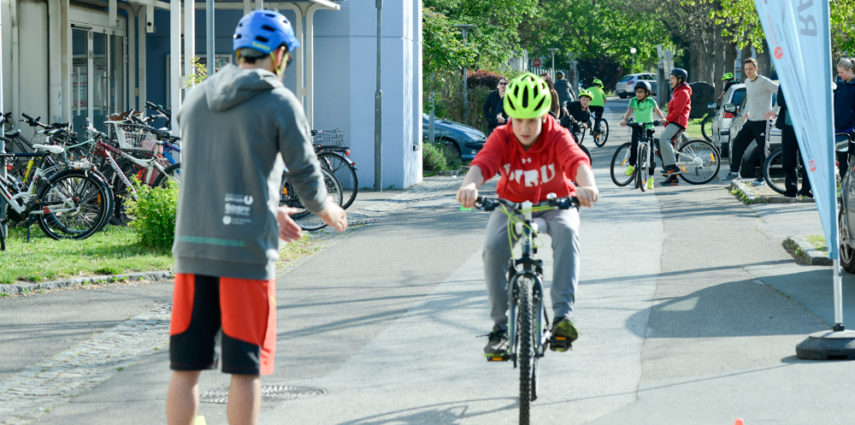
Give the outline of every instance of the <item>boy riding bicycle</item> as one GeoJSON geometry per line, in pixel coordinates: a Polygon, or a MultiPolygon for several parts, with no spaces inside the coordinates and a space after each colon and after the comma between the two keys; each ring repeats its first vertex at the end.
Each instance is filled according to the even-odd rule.
{"type": "Polygon", "coordinates": [[[592,82],[593,85],[587,89],[592,95],[592,100],[590,106],[590,108],[595,117],[595,121],[593,129],[597,131],[601,130],[600,124],[604,111],[604,106],[607,101],[607,97],[605,91],[603,90],[604,84],[600,79],[594,78],[592,82]]]}
{"type": "MultiPolygon", "coordinates": [[[[457,193],[457,199],[463,207],[472,208],[478,195],[478,187],[501,170],[501,176],[497,189],[498,197],[514,202],[530,201],[534,203],[546,200],[548,194],[553,193],[559,197],[576,196],[582,206],[591,207],[597,200],[598,192],[589,160],[570,135],[554,118],[548,115],[551,103],[551,95],[545,82],[534,74],[526,73],[512,80],[508,87],[504,100],[504,109],[510,118],[509,124],[495,130],[472,162],[469,171],[457,193]]],[[[579,215],[576,209],[543,211],[537,215],[547,221],[547,232],[552,238],[554,269],[551,293],[554,315],[551,350],[566,351],[579,334],[569,317],[574,302],[580,264],[579,251],[579,215]]],[[[508,237],[507,218],[502,211],[496,210],[491,214],[487,226],[483,253],[485,277],[494,325],[484,352],[487,357],[503,356],[508,350],[507,317],[507,265],[512,253],[508,237]]]]}
{"type": "Polygon", "coordinates": [[[570,102],[565,106],[566,113],[562,119],[561,124],[569,130],[579,144],[579,135],[582,129],[587,127],[591,119],[591,111],[589,107],[594,95],[589,91],[585,89],[581,89],[579,93],[577,101],[570,102]]]}
{"type": "MultiPolygon", "coordinates": [[[[654,112],[659,116],[660,120],[664,120],[665,116],[659,108],[655,100],[650,97],[651,86],[645,81],[640,81],[635,84],[634,90],[637,96],[631,100],[622,121],[619,124],[626,127],[628,118],[634,113],[634,121],[637,123],[651,123],[646,125],[645,131],[652,135],[654,131],[652,122],[654,112]]],[[[637,160],[638,141],[644,136],[640,127],[632,127],[632,133],[629,163],[625,175],[630,176],[634,173],[637,160]]],[[[655,159],[651,157],[649,173],[652,175],[655,169],[655,159]]],[[[653,177],[649,177],[647,182],[646,182],[648,189],[653,189],[654,183],[653,177]]]]}

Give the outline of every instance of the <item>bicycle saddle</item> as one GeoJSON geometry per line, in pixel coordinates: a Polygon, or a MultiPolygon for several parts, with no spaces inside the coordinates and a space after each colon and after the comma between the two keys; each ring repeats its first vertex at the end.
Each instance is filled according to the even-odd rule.
{"type": "Polygon", "coordinates": [[[5,132],[5,137],[9,138],[10,139],[15,138],[20,136],[20,129],[16,129],[18,128],[11,130],[5,132]]]}

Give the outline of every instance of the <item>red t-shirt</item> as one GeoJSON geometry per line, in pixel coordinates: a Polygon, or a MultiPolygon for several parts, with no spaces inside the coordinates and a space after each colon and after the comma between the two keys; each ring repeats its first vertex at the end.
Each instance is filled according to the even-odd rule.
{"type": "Polygon", "coordinates": [[[471,162],[471,166],[479,166],[486,181],[500,171],[501,175],[496,192],[500,198],[515,202],[530,201],[534,203],[546,200],[548,194],[555,193],[559,198],[575,195],[574,182],[579,164],[591,165],[587,156],[572,138],[571,134],[552,117],[548,115],[540,135],[533,146],[526,151],[513,133],[512,123],[498,127],[492,132],[482,149],[471,162]]]}

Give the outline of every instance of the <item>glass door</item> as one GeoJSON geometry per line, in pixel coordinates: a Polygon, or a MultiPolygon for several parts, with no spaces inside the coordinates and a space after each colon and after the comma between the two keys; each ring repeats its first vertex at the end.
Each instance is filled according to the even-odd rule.
{"type": "Polygon", "coordinates": [[[102,33],[92,33],[93,45],[93,54],[91,67],[93,65],[93,77],[92,86],[93,90],[92,107],[92,113],[93,125],[103,131],[107,115],[111,114],[110,109],[109,95],[111,91],[108,65],[109,63],[109,52],[107,35],[102,33]]]}
{"type": "Polygon", "coordinates": [[[89,116],[89,97],[88,93],[89,87],[89,36],[90,32],[86,30],[72,29],[72,75],[71,79],[72,85],[72,123],[75,129],[81,129],[85,128],[86,121],[89,116]]]}

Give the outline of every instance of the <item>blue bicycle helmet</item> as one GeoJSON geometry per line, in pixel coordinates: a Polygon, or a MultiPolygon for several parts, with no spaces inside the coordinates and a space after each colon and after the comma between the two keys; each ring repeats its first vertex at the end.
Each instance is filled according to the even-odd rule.
{"type": "Polygon", "coordinates": [[[269,54],[284,44],[290,53],[301,45],[296,37],[289,21],[284,15],[272,10],[255,10],[242,17],[235,30],[233,37],[233,50],[237,51],[244,48],[250,48],[265,54],[269,54]]]}

